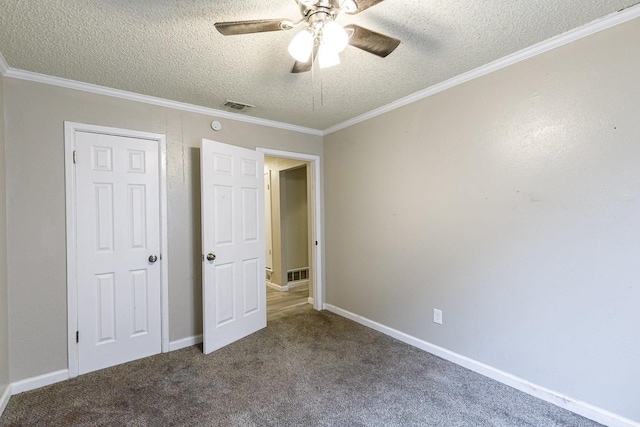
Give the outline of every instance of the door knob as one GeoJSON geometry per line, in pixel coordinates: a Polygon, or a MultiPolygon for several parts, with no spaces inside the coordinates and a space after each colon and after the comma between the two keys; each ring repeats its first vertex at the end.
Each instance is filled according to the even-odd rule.
{"type": "Polygon", "coordinates": [[[157,261],[158,257],[155,255],[150,255],[148,259],[149,262],[151,263],[155,263],[157,261]]]}
{"type": "Polygon", "coordinates": [[[208,253],[206,257],[208,261],[214,261],[216,258],[216,256],[212,253],[208,253]]]}

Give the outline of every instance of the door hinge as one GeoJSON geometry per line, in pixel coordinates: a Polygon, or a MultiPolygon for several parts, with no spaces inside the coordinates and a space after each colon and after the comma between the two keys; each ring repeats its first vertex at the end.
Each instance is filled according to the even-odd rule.
{"type": "Polygon", "coordinates": [[[77,152],[75,149],[73,152],[73,163],[76,164],[77,162],[77,152]]]}
{"type": "Polygon", "coordinates": [[[76,343],[79,343],[79,331],[76,331],[76,343]]]}

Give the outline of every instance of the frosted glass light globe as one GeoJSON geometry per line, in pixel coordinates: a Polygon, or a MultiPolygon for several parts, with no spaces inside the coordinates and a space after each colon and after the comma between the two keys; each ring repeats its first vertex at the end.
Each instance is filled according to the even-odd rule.
{"type": "Polygon", "coordinates": [[[328,48],[325,44],[321,44],[318,51],[318,57],[319,67],[322,69],[331,67],[340,64],[340,60],[338,52],[334,51],[332,48],[328,48]]]}
{"type": "Polygon", "coordinates": [[[337,53],[342,52],[346,48],[348,44],[349,38],[346,32],[342,26],[338,22],[334,21],[329,21],[324,24],[322,32],[322,40],[325,45],[332,50],[337,53]]]}
{"type": "Polygon", "coordinates": [[[304,29],[296,34],[291,41],[288,47],[288,51],[293,58],[297,61],[304,63],[308,62],[312,52],[314,43],[314,35],[312,31],[308,29],[304,29]]]}

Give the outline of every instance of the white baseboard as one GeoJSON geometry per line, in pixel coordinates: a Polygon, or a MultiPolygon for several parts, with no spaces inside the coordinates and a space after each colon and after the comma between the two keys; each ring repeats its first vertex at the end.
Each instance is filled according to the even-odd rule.
{"type": "Polygon", "coordinates": [[[57,371],[29,378],[12,383],[11,386],[12,395],[14,395],[46,386],[69,379],[69,371],[67,369],[57,371]]]}
{"type": "Polygon", "coordinates": [[[308,297],[308,303],[312,305],[314,305],[314,298],[312,297],[308,297]]]}
{"type": "Polygon", "coordinates": [[[283,286],[272,283],[268,281],[266,282],[266,286],[278,291],[287,291],[289,290],[289,286],[283,286]]]}
{"type": "Polygon", "coordinates": [[[587,403],[572,398],[557,392],[535,384],[511,374],[417,338],[330,304],[324,304],[324,309],[368,327],[425,351],[502,383],[533,396],[610,427],[640,427],[640,423],[621,416],[587,403]]]}
{"type": "Polygon", "coordinates": [[[291,289],[302,286],[309,285],[309,280],[304,280],[302,281],[290,282],[286,285],[283,286],[272,283],[273,282],[266,281],[266,286],[275,290],[283,292],[288,291],[291,289]]]}
{"type": "MultiPolygon", "coordinates": [[[[11,384],[4,393],[0,399],[0,416],[6,404],[4,399],[8,389],[11,396],[13,395],[32,390],[69,379],[69,371],[66,369],[18,381],[11,384]]],[[[202,335],[197,335],[174,341],[169,343],[169,351],[172,351],[198,344],[202,342],[202,335]]]]}
{"type": "Polygon", "coordinates": [[[0,397],[0,416],[1,416],[9,401],[12,394],[12,388],[11,384],[8,384],[5,388],[1,396],[0,397]]]}
{"type": "Polygon", "coordinates": [[[203,339],[201,334],[189,337],[169,342],[169,351],[173,351],[188,347],[202,343],[203,339]]]}
{"type": "Polygon", "coordinates": [[[290,282],[287,285],[288,289],[292,289],[298,287],[304,286],[308,286],[309,284],[309,280],[300,280],[302,281],[290,282]]]}

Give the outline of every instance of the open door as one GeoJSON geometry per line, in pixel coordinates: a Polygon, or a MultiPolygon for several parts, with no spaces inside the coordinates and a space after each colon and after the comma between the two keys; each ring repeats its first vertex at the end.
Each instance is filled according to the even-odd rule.
{"type": "Polygon", "coordinates": [[[203,352],[207,354],[261,329],[266,327],[265,246],[264,178],[264,153],[203,139],[201,151],[201,186],[203,266],[203,352]]]}

